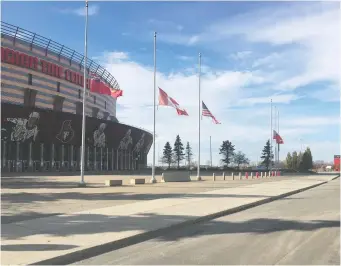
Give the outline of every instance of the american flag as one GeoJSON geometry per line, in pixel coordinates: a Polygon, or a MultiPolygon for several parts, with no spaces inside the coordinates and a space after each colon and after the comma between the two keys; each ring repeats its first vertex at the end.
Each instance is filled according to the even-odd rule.
{"type": "Polygon", "coordinates": [[[204,103],[203,101],[202,104],[202,116],[204,116],[211,117],[214,123],[216,124],[220,124],[220,122],[216,120],[216,119],[212,114],[204,103]]]}

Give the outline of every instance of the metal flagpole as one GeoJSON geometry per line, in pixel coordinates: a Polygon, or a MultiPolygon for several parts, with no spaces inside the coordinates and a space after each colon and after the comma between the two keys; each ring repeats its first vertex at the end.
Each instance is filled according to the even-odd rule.
{"type": "MultiPolygon", "coordinates": [[[[279,135],[279,109],[277,112],[277,132],[279,135]]],[[[279,164],[279,147],[280,147],[278,142],[277,147],[277,160],[279,164]]]]}
{"type": "Polygon", "coordinates": [[[198,82],[199,97],[198,108],[198,125],[199,129],[198,136],[198,157],[197,174],[197,180],[201,181],[200,170],[200,135],[201,113],[201,90],[200,86],[201,86],[200,82],[201,70],[201,53],[199,53],[199,65],[198,82]]]}
{"type": "MultiPolygon", "coordinates": [[[[275,111],[274,124],[273,126],[276,130],[276,121],[277,123],[276,116],[277,111],[276,113],[277,108],[278,107],[274,106],[275,111]]],[[[275,153],[274,156],[275,154],[274,163],[278,162],[277,161],[277,148],[275,144],[274,151],[275,149],[275,153]]],[[[273,133],[273,130],[272,131],[273,133]]]]}
{"type": "Polygon", "coordinates": [[[154,85],[153,110],[153,157],[152,174],[151,183],[156,183],[155,172],[155,157],[156,139],[155,131],[156,119],[156,34],[158,33],[154,32],[154,85]]]}
{"type": "Polygon", "coordinates": [[[272,139],[273,135],[272,122],[272,98],[271,100],[271,108],[270,123],[271,132],[270,137],[270,171],[272,168],[272,159],[271,161],[272,157],[271,159],[272,149],[272,139]]]}
{"type": "Polygon", "coordinates": [[[86,120],[86,99],[87,79],[87,67],[86,69],[87,61],[87,41],[88,35],[87,31],[88,25],[88,0],[86,0],[85,3],[86,10],[85,29],[85,45],[84,66],[84,79],[83,84],[84,82],[83,93],[83,100],[82,121],[82,133],[81,154],[81,177],[80,186],[85,186],[84,177],[84,165],[85,145],[85,140],[86,120]]]}
{"type": "Polygon", "coordinates": [[[212,155],[211,142],[211,135],[210,138],[210,157],[211,169],[212,167],[212,155]]]}

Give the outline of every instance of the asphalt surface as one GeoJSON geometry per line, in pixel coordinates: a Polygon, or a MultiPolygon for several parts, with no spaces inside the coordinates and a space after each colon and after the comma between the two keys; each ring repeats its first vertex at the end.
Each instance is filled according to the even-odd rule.
{"type": "Polygon", "coordinates": [[[114,251],[76,263],[86,265],[189,265],[204,264],[209,265],[224,264],[265,265],[287,264],[306,265],[340,265],[340,181],[337,179],[324,185],[301,193],[238,213],[200,224],[189,226],[175,232],[171,232],[158,238],[114,251]]]}

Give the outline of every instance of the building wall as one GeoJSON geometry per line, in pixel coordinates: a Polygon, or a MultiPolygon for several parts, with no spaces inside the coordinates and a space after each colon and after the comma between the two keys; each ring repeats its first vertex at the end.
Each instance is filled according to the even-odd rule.
{"type": "MultiPolygon", "coordinates": [[[[75,171],[80,170],[80,160],[82,125],[82,118],[81,114],[83,90],[83,79],[84,69],[80,58],[78,63],[55,53],[7,35],[1,35],[1,117],[2,121],[1,132],[1,167],[3,172],[50,171],[60,170],[75,171]]],[[[141,129],[119,123],[116,118],[116,99],[108,95],[95,94],[89,91],[89,82],[87,82],[86,116],[88,116],[85,131],[85,169],[98,171],[129,170],[136,169],[147,165],[147,156],[153,141],[152,134],[141,129]]],[[[110,86],[118,86],[113,78],[106,70],[95,63],[88,65],[92,72],[104,78],[110,86]]]]}
{"type": "MultiPolygon", "coordinates": [[[[2,102],[17,104],[24,104],[24,92],[26,88],[37,90],[36,101],[36,107],[52,110],[53,108],[54,95],[60,96],[65,98],[63,104],[63,112],[76,113],[76,103],[82,102],[83,91],[82,87],[62,79],[47,75],[44,73],[23,67],[2,62],[1,67],[1,90],[2,102]],[[32,74],[32,86],[28,82],[28,74],[32,74]],[[59,91],[57,91],[57,87],[58,81],[60,84],[59,91]]],[[[61,66],[65,69],[69,69],[82,75],[84,70],[82,66],[64,58],[59,58],[50,52],[45,53],[42,49],[33,47],[31,48],[30,44],[22,42],[19,39],[14,42],[12,37],[6,36],[2,36],[0,45],[4,48],[8,48],[52,63],[61,66]]],[[[93,107],[99,108],[98,117],[102,118],[106,112],[109,113],[108,119],[113,119],[116,115],[116,99],[108,95],[101,95],[88,92],[86,112],[87,116],[93,116],[92,111],[93,107]]]]}

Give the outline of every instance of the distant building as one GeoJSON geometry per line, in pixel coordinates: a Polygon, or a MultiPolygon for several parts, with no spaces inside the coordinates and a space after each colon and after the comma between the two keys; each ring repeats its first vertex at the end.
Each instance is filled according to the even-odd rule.
{"type": "Polygon", "coordinates": [[[340,155],[334,155],[334,171],[340,171],[340,155]]]}

